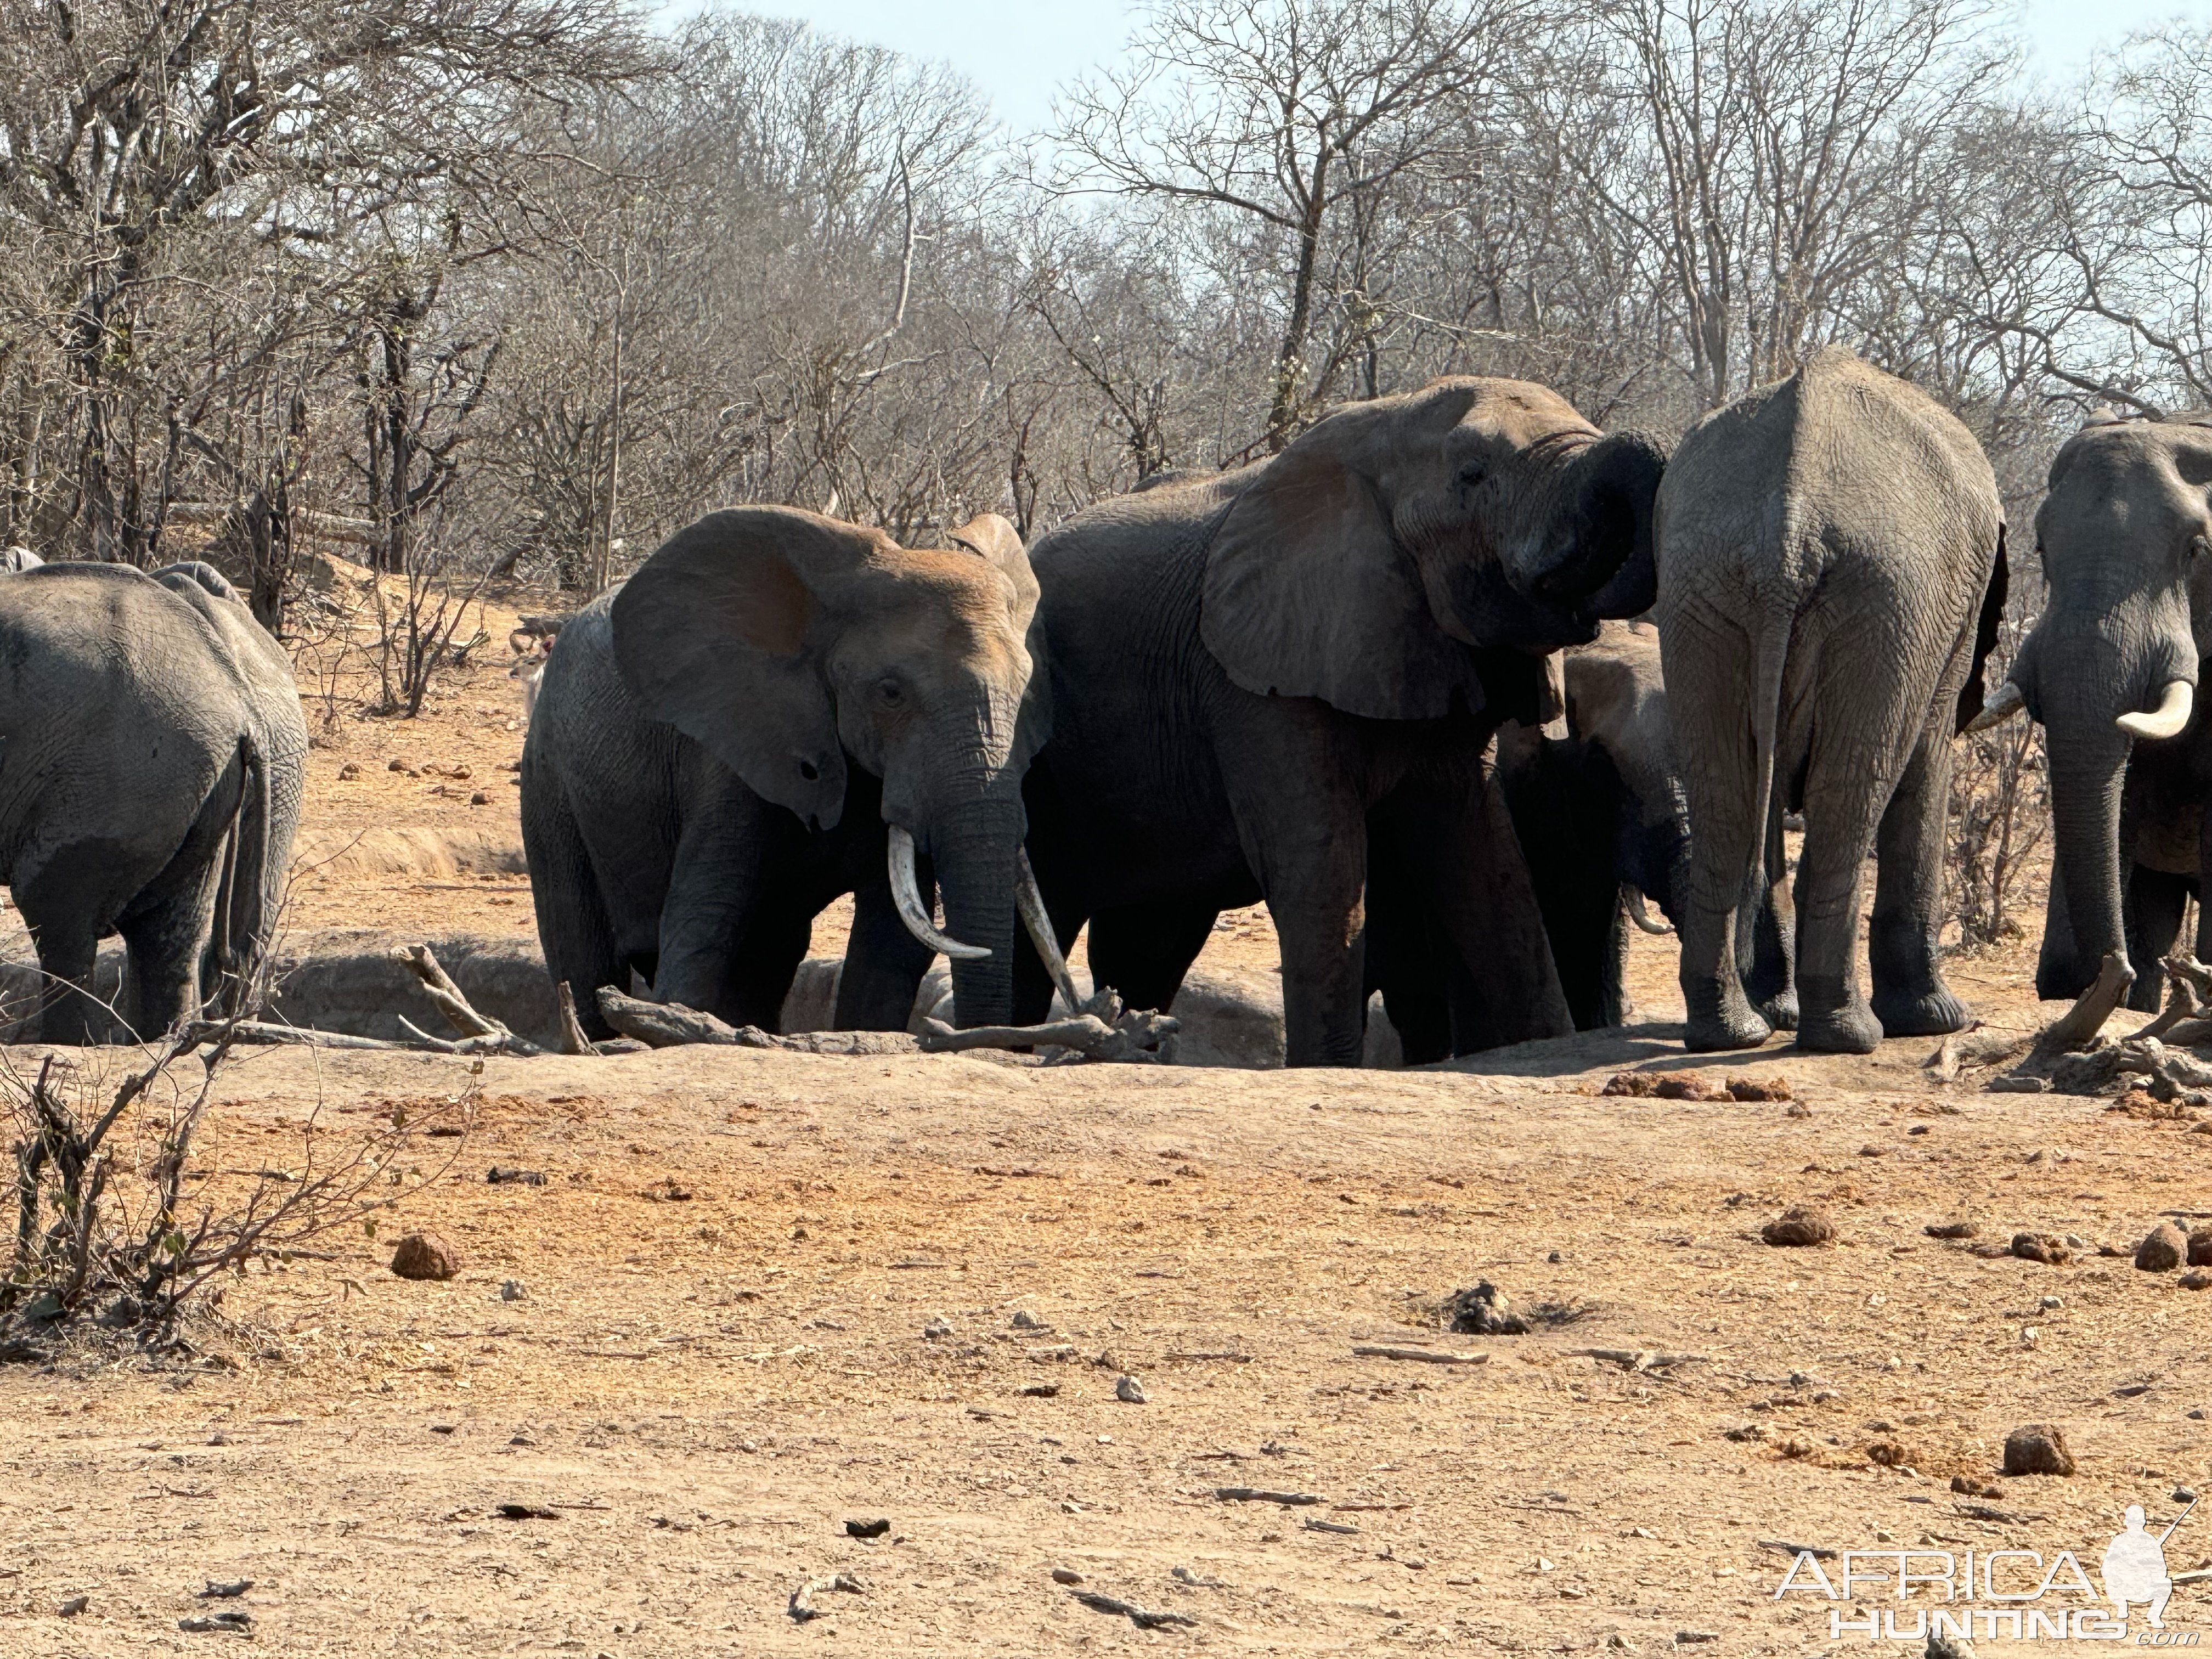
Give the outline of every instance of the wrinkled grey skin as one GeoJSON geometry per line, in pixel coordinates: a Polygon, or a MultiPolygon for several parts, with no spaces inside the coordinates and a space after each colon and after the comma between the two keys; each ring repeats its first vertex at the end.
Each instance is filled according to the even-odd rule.
{"type": "MultiPolygon", "coordinates": [[[[1426,963],[1420,931],[1437,928],[1451,956],[1452,1013],[1407,1045],[1413,1060],[1571,1030],[1517,848],[1482,751],[1502,720],[1544,718],[1544,652],[1594,636],[1600,614],[1631,614],[1649,604],[1649,510],[1664,457],[1645,439],[1601,434],[1553,392],[1522,382],[1463,378],[1335,411],[1269,460],[1235,473],[1174,481],[1085,509],[1033,549],[1050,649],[1054,734],[1030,774],[1030,853],[1062,943],[1088,921],[1091,973],[1136,1006],[1168,1007],[1221,909],[1266,899],[1281,939],[1288,1062],[1297,1066],[1359,1064],[1368,986],[1367,906],[1398,917],[1400,960],[1426,963]]],[[[1025,945],[1017,1013],[1042,1016],[1050,988],[1025,945]]]]}
{"type": "Polygon", "coordinates": [[[855,895],[855,917],[835,1020],[841,1029],[902,1030],[933,954],[898,920],[886,876],[886,825],[906,828],[917,842],[926,901],[932,873],[944,890],[946,933],[992,955],[953,964],[956,1004],[963,1024],[1004,1023],[1010,1012],[1022,774],[1048,721],[1030,654],[1036,588],[1012,526],[988,514],[958,532],[953,550],[908,550],[877,532],[786,507],[750,507],[710,514],[666,542],[628,582],[588,605],[560,635],[544,669],[522,757],[522,821],[541,939],[553,977],[569,983],[587,1034],[606,1035],[595,991],[642,976],[656,997],[773,1030],[817,913],[846,892],[855,895]]]}
{"type": "Polygon", "coordinates": [[[300,810],[307,742],[289,659],[215,569],[195,562],[148,574],[114,565],[52,563],[0,580],[0,869],[54,987],[40,1026],[46,1041],[84,1043],[108,1036],[112,1020],[89,994],[99,939],[120,933],[127,951],[121,1015],[137,1036],[151,1038],[200,1013],[229,973],[247,974],[275,925],[300,810]]]}
{"type": "Polygon", "coordinates": [[[1626,887],[1647,896],[1669,921],[1679,921],[1680,897],[1688,890],[1689,833],[1686,804],[1674,753],[1657,635],[1650,626],[1609,621],[1595,642],[1564,652],[1565,734],[1509,724],[1498,732],[1498,772],[1541,908],[1555,965],[1577,1030],[1620,1025],[1633,1015],[1623,981],[1632,924],[1626,887]]]}
{"type": "MultiPolygon", "coordinates": [[[[2106,952],[2123,950],[2137,974],[2130,999],[2138,1008],[2155,1007],[2160,982],[2153,965],[2174,945],[2185,900],[2203,867],[2204,802],[2212,796],[2212,736],[2199,704],[2185,730],[2170,739],[2137,739],[2117,727],[2118,717],[2154,708],[2167,681],[2197,684],[2212,632],[2212,416],[2197,412],[2156,421],[2099,422],[2083,428],[2054,458],[2036,529],[2050,599],[2010,672],[2031,715],[2045,725],[2055,836],[2054,868],[2037,979],[2039,997],[2073,998],[2088,987],[2106,952]]],[[[2200,910],[2197,955],[2212,948],[2212,932],[2200,910]]]]}
{"type": "Polygon", "coordinates": [[[1671,715],[1693,826],[1691,879],[1684,908],[1681,975],[1692,1050],[1752,1048],[1795,1016],[1800,1044],[1811,1049],[1869,1053],[1880,1038],[1960,1030],[1967,1012],[1941,977],[1936,945],[1949,750],[1961,690],[1977,662],[1980,611],[2001,552],[2002,509],[1990,467],[1966,428],[1920,392],[1840,350],[1823,349],[1788,380],[1752,392],[1702,421],[1681,442],[1658,497],[1658,621],[1671,715]],[[1786,984],[1754,1008],[1741,981],[1752,952],[1747,920],[1765,887],[1787,940],[1791,905],[1778,880],[1781,812],[1800,799],[1807,829],[1795,890],[1795,1009],[1786,984]],[[1869,945],[1874,1001],[1862,994],[1855,969],[1860,872],[1869,850],[1880,860],[1869,945]]]}

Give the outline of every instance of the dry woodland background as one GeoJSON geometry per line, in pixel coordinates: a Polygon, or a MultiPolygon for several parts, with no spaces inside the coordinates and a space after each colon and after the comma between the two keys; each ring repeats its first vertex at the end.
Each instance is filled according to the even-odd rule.
{"type": "MultiPolygon", "coordinates": [[[[0,1652],[91,1659],[251,1638],[280,1653],[714,1655],[894,1646],[924,1655],[1157,1648],[1796,1653],[1827,1640],[1824,1604],[1771,1596],[1796,1545],[2100,1552],[2131,1503],[2164,1525],[2212,1475],[2212,1296],[2131,1258],[2160,1219],[2212,1221],[2212,1138],[2186,1106],[1984,1091],[1987,1064],[1943,1080],[1920,1041],[1859,1057],[1680,1054],[1672,940],[1635,939],[1639,1025],[1408,1073],[1011,1066],[967,1055],[854,1059],[708,1048],[573,1060],[240,1050],[203,1082],[186,1056],[138,1098],[112,1151],[116,1196],[173,1185],[176,1235],[318,1191],[317,1231],[272,1224],[161,1335],[88,1318],[0,1372],[0,1652]],[[1603,1095],[1620,1072],[1788,1084],[1788,1100],[1603,1095]],[[2002,1443],[2029,1422],[2063,1431],[2075,1474],[2003,1478],[2002,1443]],[[1525,1316],[1516,1334],[1446,1330],[1452,1296],[1487,1280],[1525,1316]],[[395,1277],[396,1237],[441,1237],[453,1278],[395,1277]],[[1826,1213],[1828,1243],[1779,1249],[1761,1230],[1794,1204],[1826,1213]]],[[[2029,86],[1988,9],[1943,0],[1168,3],[1143,12],[1124,69],[1066,90],[1051,133],[1008,135],[956,77],[785,24],[716,10],[666,36],[595,0],[14,0],[0,28],[0,537],[53,557],[215,559],[294,650],[314,749],[289,926],[527,936],[512,770],[522,742],[509,629],[580,603],[701,510],[743,500],[829,507],[920,544],[983,507],[1036,530],[1154,471],[1263,455],[1328,404],[1472,370],[1548,380],[1599,422],[1668,431],[1833,339],[1930,388],[1990,447],[2015,526],[2014,633],[2040,603],[2027,526],[2046,458],[2088,409],[2205,403],[2209,48],[2181,30],[2139,40],[2070,86],[2029,86]]],[[[2031,1032],[2045,813],[2033,733],[2024,726],[1960,746],[1948,969],[1995,1036],[2031,1032]]],[[[0,1073],[19,1125],[39,1082],[83,1121],[146,1057],[15,1048],[0,1073]]],[[[1275,944],[1262,911],[1224,916],[1201,967],[1265,975],[1275,944]]],[[[2212,1565],[2203,1509],[2167,1544],[2175,1572],[2212,1565]]],[[[70,1217],[42,1212],[26,1236],[69,1267],[70,1217]]],[[[2167,1624],[2202,1629],[2207,1581],[2191,1579],[2167,1624]]]]}

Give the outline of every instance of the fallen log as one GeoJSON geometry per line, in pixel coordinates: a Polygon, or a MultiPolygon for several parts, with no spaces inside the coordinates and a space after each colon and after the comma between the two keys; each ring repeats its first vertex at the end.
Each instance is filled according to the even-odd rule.
{"type": "Polygon", "coordinates": [[[557,1013],[562,1039],[559,1051],[565,1054],[582,1056],[593,1054],[596,1051],[581,1027],[570,984],[565,979],[556,983],[557,1013]]]}
{"type": "Polygon", "coordinates": [[[2106,954],[2096,980],[2069,1012],[2045,1029],[2038,1040],[2038,1048],[2045,1053],[2058,1053],[2085,1048],[2099,1036],[2107,1018],[2118,1008],[2136,975],[2119,951],[2106,954]]]}
{"type": "Polygon", "coordinates": [[[602,1014],[617,1031],[656,1048],[700,1043],[740,1047],[739,1032],[713,1015],[678,1005],[657,1003],[624,995],[611,987],[600,987],[596,998],[602,1014]]]}
{"type": "Polygon", "coordinates": [[[344,1050],[408,1051],[418,1048],[416,1044],[360,1036],[260,1021],[201,1020],[185,1027],[185,1035],[192,1044],[228,1037],[237,1042],[252,1044],[278,1044],[344,1050]]]}
{"type": "Polygon", "coordinates": [[[393,958],[413,971],[426,993],[461,1036],[457,1043],[433,1037],[402,1018],[399,1023],[425,1044],[441,1052],[478,1054],[501,1053],[525,1057],[540,1056],[546,1051],[475,1010],[426,944],[394,949],[393,958]]]}
{"type": "Polygon", "coordinates": [[[1150,1011],[1119,1011],[1119,998],[1109,991],[1101,994],[1106,1006],[1117,1012],[1112,1023],[1087,1012],[1033,1026],[985,1026],[957,1030],[936,1018],[926,1018],[919,1045],[924,1052],[949,1052],[982,1048],[1057,1047],[1071,1049],[1085,1060],[1109,1063],[1165,1063],[1173,1058],[1170,1041],[1181,1026],[1174,1018],[1150,1011]]]}

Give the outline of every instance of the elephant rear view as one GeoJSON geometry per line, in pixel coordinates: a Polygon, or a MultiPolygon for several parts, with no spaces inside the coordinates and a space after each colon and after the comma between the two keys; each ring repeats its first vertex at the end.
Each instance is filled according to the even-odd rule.
{"type": "Polygon", "coordinates": [[[1989,462],[1963,425],[1921,392],[1841,350],[1823,349],[1787,380],[1756,391],[1706,417],[1685,437],[1661,487],[1656,508],[1657,623],[1693,839],[1680,967],[1692,1050],[1752,1048],[1794,1018],[1804,1048],[1869,1053],[1881,1037],[1958,1030],[1966,1012],[1942,981],[1936,948],[1950,750],[1962,689],[1978,672],[2002,598],[2002,509],[1989,462]],[[1790,897],[1779,890],[1781,811],[1801,800],[1807,828],[1794,893],[1797,936],[1794,1000],[1785,981],[1756,1009],[1744,990],[1750,916],[1772,870],[1771,900],[1787,939],[1790,897]],[[1880,862],[1869,944],[1873,1002],[1861,994],[1855,967],[1860,872],[1870,849],[1880,862]]]}
{"type": "Polygon", "coordinates": [[[46,1041],[86,1042],[104,1035],[108,1020],[89,994],[99,939],[119,932],[127,950],[122,1016],[139,1036],[150,1038],[198,1014],[228,976],[248,976],[275,921],[299,813],[307,740],[289,661],[216,571],[201,563],[174,566],[149,575],[124,566],[50,563],[0,580],[0,867],[52,986],[41,1015],[46,1041]]]}

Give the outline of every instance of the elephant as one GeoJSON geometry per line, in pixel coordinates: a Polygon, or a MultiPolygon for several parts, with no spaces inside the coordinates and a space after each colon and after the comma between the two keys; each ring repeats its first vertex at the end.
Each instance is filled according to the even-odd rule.
{"type": "MultiPolygon", "coordinates": [[[[1332,411],[1266,460],[1231,471],[1177,480],[1086,507],[1039,539],[1030,553],[1042,595],[1055,725],[1027,781],[1031,854],[1058,950],[1088,923],[1091,975],[1133,1006],[1168,1008],[1221,909],[1266,900],[1280,938],[1287,1061],[1293,1066],[1358,1065],[1370,984],[1364,925],[1370,913],[1440,928],[1453,958],[1454,1018],[1407,1041],[1409,1060],[1571,1030],[1536,904],[1484,750],[1501,720],[1545,718],[1545,653],[1594,637],[1599,616],[1634,614],[1650,599],[1650,511],[1665,458],[1647,437],[1601,434],[1553,391],[1522,381],[1457,376],[1332,411]],[[1367,903],[1370,882],[1392,896],[1367,903]]],[[[1024,946],[1017,969],[1018,1017],[1042,1017],[1058,963],[1024,946]]]]}
{"type": "Polygon", "coordinates": [[[711,514],[669,538],[627,581],[594,600],[562,629],[546,663],[521,762],[521,811],[540,938],[551,975],[569,987],[586,1035],[607,1033],[595,993],[643,977],[657,998],[772,1030],[819,911],[849,891],[856,910],[835,1018],[842,1028],[903,1030],[921,976],[939,951],[950,957],[961,1021],[1000,1024],[1009,1017],[1024,817],[1020,779],[1050,722],[1043,677],[1035,673],[1036,586],[1012,525],[987,513],[955,532],[950,551],[903,549],[881,532],[797,509],[749,506],[711,514]],[[929,894],[943,884],[946,930],[935,927],[929,894]]]}
{"type": "Polygon", "coordinates": [[[119,933],[126,950],[120,1017],[137,1036],[152,1039],[203,1013],[213,1001],[240,1006],[281,907],[302,795],[307,738],[289,659],[219,572],[198,562],[146,573],[121,565],[59,562],[27,567],[0,582],[0,872],[30,933],[49,988],[38,1029],[48,1042],[83,1043],[104,1039],[112,1023],[92,991],[99,940],[119,933]]]}
{"type": "Polygon", "coordinates": [[[1979,677],[2002,606],[2003,511],[1990,464],[1966,428],[1922,392],[1840,349],[1826,348],[1784,380],[1747,393],[1704,418],[1681,440],[1656,501],[1656,623],[1692,836],[1680,968],[1692,1052],[1753,1048],[1793,1020],[1802,1048],[1869,1053],[1881,1037],[1959,1030],[1968,1016],[1940,974],[1937,939],[1951,738],[1960,720],[1980,712],[1979,677]],[[1754,1006],[1743,984],[1756,930],[1741,926],[1764,893],[1777,921],[1786,970],[1754,1006]],[[1869,946],[1874,1000],[1862,994],[1855,969],[1861,871],[1869,849],[1880,864],[1869,946]],[[1803,811],[1805,835],[1793,896],[1782,890],[1781,817],[1793,805],[1803,811]]]}
{"type": "MultiPolygon", "coordinates": [[[[1984,718],[1988,724],[2021,709],[2044,726],[2055,840],[2054,864],[2037,975],[2039,997],[2075,998],[2092,982],[2106,954],[2118,952],[2137,975],[2129,998],[2138,1009],[2156,1007],[2160,976],[2145,969],[2173,948],[2187,896],[2199,886],[2212,793],[2212,730],[2195,717],[2194,690],[2212,635],[2212,413],[2195,412],[2159,418],[2093,417],[2054,457],[2035,526],[2049,599],[1984,718]]],[[[2200,903],[2197,954],[2212,950],[2212,933],[2200,903]]]]}
{"type": "Polygon", "coordinates": [[[1577,1030],[1621,1025],[1633,1015],[1624,984],[1630,927],[1663,935],[1671,928],[1649,915],[1647,898],[1674,922],[1687,886],[1690,837],[1686,805],[1674,753],[1656,635],[1648,624],[1607,622],[1596,641],[1563,653],[1565,734],[1510,725],[1498,732],[1498,769],[1520,848],[1534,883],[1554,963],[1577,1030]]]}

